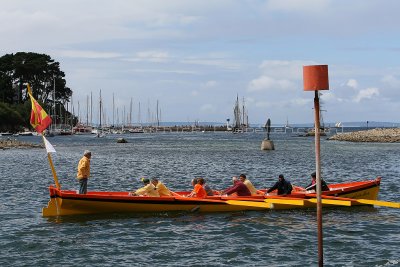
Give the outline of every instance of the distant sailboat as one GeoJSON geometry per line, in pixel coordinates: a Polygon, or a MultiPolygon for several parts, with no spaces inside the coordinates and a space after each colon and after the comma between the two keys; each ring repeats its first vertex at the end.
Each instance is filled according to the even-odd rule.
{"type": "Polygon", "coordinates": [[[287,129],[292,128],[289,124],[288,119],[287,117],[286,123],[284,127],[287,129]]]}
{"type": "Polygon", "coordinates": [[[242,107],[241,109],[240,104],[238,96],[238,94],[237,97],[234,108],[234,121],[233,125],[232,130],[234,133],[240,133],[245,132],[248,126],[248,114],[246,110],[244,98],[243,101],[242,107]]]}
{"type": "Polygon", "coordinates": [[[102,125],[102,105],[101,90],[100,90],[99,107],[99,126],[97,130],[96,137],[100,138],[101,137],[105,137],[105,133],[103,132],[102,125]]]}
{"type": "MultiPolygon", "coordinates": [[[[319,126],[320,132],[320,136],[326,136],[328,131],[329,131],[329,128],[325,127],[323,118],[322,113],[322,111],[327,111],[325,110],[320,109],[319,115],[320,119],[320,128],[319,126]]],[[[310,128],[306,134],[306,136],[315,136],[315,127],[311,128],[310,128]]],[[[320,91],[319,94],[321,94],[320,91]]]]}

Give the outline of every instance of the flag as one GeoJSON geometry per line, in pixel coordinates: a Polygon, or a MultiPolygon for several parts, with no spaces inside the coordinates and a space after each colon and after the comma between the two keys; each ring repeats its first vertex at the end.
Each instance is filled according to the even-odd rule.
{"type": "Polygon", "coordinates": [[[51,118],[39,104],[34,98],[32,95],[32,92],[30,87],[28,83],[27,88],[28,86],[28,93],[30,97],[32,106],[31,116],[30,119],[30,123],[35,130],[39,133],[41,133],[51,124],[52,120],[51,118]]]}
{"type": "Polygon", "coordinates": [[[56,153],[56,151],[55,149],[52,145],[45,137],[44,135],[43,137],[43,141],[44,139],[45,146],[47,153],[56,153]]]}

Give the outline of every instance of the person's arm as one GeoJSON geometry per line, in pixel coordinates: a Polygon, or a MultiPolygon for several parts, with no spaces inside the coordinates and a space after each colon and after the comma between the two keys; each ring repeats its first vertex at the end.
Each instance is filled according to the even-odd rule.
{"type": "Polygon", "coordinates": [[[139,189],[135,191],[135,195],[144,195],[150,190],[150,186],[152,185],[149,184],[141,188],[139,188],[139,189]]]}
{"type": "Polygon", "coordinates": [[[273,187],[269,188],[266,193],[269,193],[278,188],[279,184],[279,182],[276,182],[273,187]]]}
{"type": "Polygon", "coordinates": [[[195,189],[197,188],[195,186],[193,190],[189,195],[186,196],[189,197],[195,197],[196,193],[195,189]]]}
{"type": "Polygon", "coordinates": [[[307,191],[312,190],[316,190],[316,183],[314,184],[310,183],[310,184],[306,186],[305,190],[307,191]]]}
{"type": "Polygon", "coordinates": [[[238,188],[238,185],[235,185],[227,189],[224,193],[228,195],[232,194],[236,192],[237,192],[238,188]]]}

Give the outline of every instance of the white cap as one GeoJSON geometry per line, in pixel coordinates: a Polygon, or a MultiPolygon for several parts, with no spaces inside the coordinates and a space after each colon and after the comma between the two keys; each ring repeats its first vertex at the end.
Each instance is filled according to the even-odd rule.
{"type": "Polygon", "coordinates": [[[84,156],[89,155],[90,154],[91,156],[91,151],[87,150],[84,151],[84,156]]]}

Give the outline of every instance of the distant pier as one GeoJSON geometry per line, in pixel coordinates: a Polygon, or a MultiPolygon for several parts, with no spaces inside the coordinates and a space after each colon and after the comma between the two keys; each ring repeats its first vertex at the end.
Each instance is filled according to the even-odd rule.
{"type": "Polygon", "coordinates": [[[356,142],[372,142],[391,143],[400,142],[400,128],[377,128],[375,129],[352,132],[337,134],[327,139],[329,140],[343,141],[356,142]]]}

